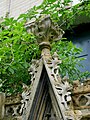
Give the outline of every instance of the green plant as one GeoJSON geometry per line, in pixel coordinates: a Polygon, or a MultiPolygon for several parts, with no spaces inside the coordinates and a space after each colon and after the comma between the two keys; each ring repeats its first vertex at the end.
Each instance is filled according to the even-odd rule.
{"type": "Polygon", "coordinates": [[[19,17],[19,18],[27,20],[27,21],[32,19],[35,20],[39,19],[41,16],[46,15],[50,15],[51,18],[53,22],[57,22],[60,26],[60,27],[64,28],[65,26],[65,29],[70,29],[74,23],[76,16],[79,16],[84,15],[90,17],[90,1],[88,0],[80,0],[80,3],[74,6],[71,6],[73,0],[64,0],[62,3],[62,0],[44,0],[44,1],[41,5],[37,7],[35,6],[26,13],[28,14],[21,14],[19,17]]]}
{"type": "MultiPolygon", "coordinates": [[[[65,0],[62,4],[60,0],[45,0],[42,5],[38,6],[39,7],[34,7],[25,14],[20,15],[16,20],[13,18],[5,18],[0,24],[0,91],[5,92],[11,94],[19,92],[23,91],[22,90],[22,83],[29,84],[30,84],[30,76],[28,72],[28,68],[30,67],[30,63],[32,59],[38,59],[40,56],[40,51],[38,46],[36,37],[31,33],[27,33],[27,31],[25,27],[24,28],[26,21],[34,19],[39,21],[39,18],[43,15],[49,14],[50,15],[53,22],[56,22],[61,26],[59,27],[66,26],[68,30],[69,29],[73,23],[74,20],[76,15],[79,14],[87,14],[89,17],[89,8],[90,4],[88,1],[88,3],[84,1],[78,5],[74,6],[70,8],[67,8],[67,5],[70,4],[71,0],[65,0]],[[81,4],[81,8],[80,6],[81,4]],[[88,13],[87,11],[88,9],[88,13]]],[[[55,52],[56,50],[59,56],[61,60],[62,58],[62,63],[60,66],[60,71],[62,75],[62,77],[68,74],[71,80],[79,79],[83,78],[88,75],[90,74],[88,73],[82,73],[77,69],[77,65],[81,65],[78,63],[82,60],[76,57],[79,53],[80,55],[81,49],[77,48],[70,42],[69,42],[62,40],[63,41],[53,42],[52,45],[52,49],[51,53],[55,52]]]]}
{"type": "Polygon", "coordinates": [[[62,61],[62,63],[60,65],[60,73],[62,77],[66,76],[69,77],[70,80],[75,80],[80,79],[78,80],[86,79],[90,74],[90,72],[86,71],[87,72],[80,72],[79,68],[80,66],[83,67],[81,63],[80,62],[85,59],[84,58],[80,58],[76,57],[79,56],[82,51],[82,50],[81,48],[77,48],[71,41],[67,41],[65,40],[64,42],[64,37],[61,41],[53,42],[52,45],[52,49],[51,54],[54,54],[52,53],[57,52],[59,56],[59,57],[62,61]]]}
{"type": "Polygon", "coordinates": [[[37,58],[38,60],[39,49],[35,36],[31,33],[27,33],[26,28],[24,26],[25,21],[17,22],[19,21],[12,19],[14,18],[5,18],[3,22],[1,23],[0,30],[1,31],[0,34],[0,79],[1,85],[0,90],[4,92],[13,93],[22,91],[21,90],[23,81],[25,84],[30,83],[30,76],[28,72],[28,69],[30,66],[31,59],[37,58]]]}

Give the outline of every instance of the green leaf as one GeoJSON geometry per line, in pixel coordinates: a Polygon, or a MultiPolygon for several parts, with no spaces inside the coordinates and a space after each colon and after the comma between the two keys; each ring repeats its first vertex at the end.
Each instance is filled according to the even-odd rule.
{"type": "Polygon", "coordinates": [[[14,70],[10,67],[7,69],[13,74],[14,74],[14,70]]]}

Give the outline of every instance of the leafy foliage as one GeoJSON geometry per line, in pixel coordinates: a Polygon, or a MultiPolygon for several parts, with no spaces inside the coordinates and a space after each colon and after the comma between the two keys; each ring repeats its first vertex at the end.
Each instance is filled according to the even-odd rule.
{"type": "MultiPolygon", "coordinates": [[[[10,94],[20,92],[22,91],[22,83],[29,84],[30,84],[30,76],[28,72],[28,68],[30,67],[30,63],[32,59],[36,59],[40,58],[40,51],[37,42],[36,37],[31,33],[27,33],[26,28],[24,27],[26,22],[33,19],[34,21],[37,20],[43,15],[49,14],[50,15],[53,22],[57,22],[60,26],[66,25],[68,29],[71,25],[72,25],[75,18],[75,15],[80,14],[87,14],[89,17],[89,10],[90,3],[85,1],[84,1],[78,5],[74,6],[70,8],[67,8],[67,5],[69,5],[71,1],[72,0],[64,0],[64,2],[62,2],[59,0],[45,0],[42,5],[38,6],[39,7],[34,7],[30,10],[29,10],[27,14],[23,14],[19,16],[16,20],[13,18],[5,18],[2,23],[1,21],[0,28],[0,91],[2,91],[10,94]],[[81,4],[81,8],[80,6],[81,4]],[[88,9],[88,13],[87,11],[88,9]]],[[[90,74],[87,72],[81,74],[79,70],[77,69],[77,65],[81,65],[78,63],[82,60],[76,56],[81,53],[81,49],[77,48],[71,42],[63,41],[64,40],[52,43],[52,49],[51,53],[55,52],[56,50],[59,55],[60,59],[63,61],[60,67],[60,71],[62,75],[63,76],[67,74],[69,75],[70,79],[80,79],[81,77],[84,78],[84,76],[88,76],[90,74]]]]}
{"type": "Polygon", "coordinates": [[[50,15],[51,19],[55,22],[57,22],[60,26],[61,27],[66,27],[64,28],[69,29],[74,23],[76,16],[80,16],[82,15],[90,17],[90,1],[88,0],[80,0],[80,3],[74,6],[71,6],[73,0],[64,0],[62,3],[62,0],[44,0],[44,1],[40,6],[36,7],[36,6],[31,9],[26,13],[28,14],[23,14],[18,17],[21,18],[22,18],[28,21],[29,20],[33,19],[34,21],[40,18],[41,16],[46,15],[50,15]]]}
{"type": "Polygon", "coordinates": [[[80,79],[78,80],[84,79],[90,75],[90,73],[87,71],[83,73],[82,74],[78,68],[83,65],[79,63],[81,62],[80,61],[84,60],[84,58],[78,58],[78,57],[82,51],[82,50],[81,48],[77,48],[71,41],[64,41],[64,39],[62,39],[62,41],[53,42],[52,45],[52,49],[51,54],[52,54],[56,51],[58,53],[59,57],[62,61],[62,63],[60,65],[60,73],[62,77],[66,76],[69,77],[70,80],[75,80],[80,79]]]}
{"type": "Polygon", "coordinates": [[[28,72],[28,67],[30,67],[30,63],[32,59],[37,58],[38,58],[39,52],[39,48],[37,44],[35,36],[32,34],[28,34],[24,26],[24,21],[18,22],[19,21],[12,19],[14,18],[5,18],[4,22],[1,23],[0,31],[1,29],[0,36],[0,81],[2,86],[0,87],[1,91],[6,92],[4,91],[9,92],[11,93],[21,91],[22,83],[22,82],[27,84],[27,82],[30,82],[30,76],[28,72]]]}

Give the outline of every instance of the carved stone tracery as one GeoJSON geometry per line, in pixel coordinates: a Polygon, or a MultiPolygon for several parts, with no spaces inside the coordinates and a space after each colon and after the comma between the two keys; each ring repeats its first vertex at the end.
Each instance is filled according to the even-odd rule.
{"type": "Polygon", "coordinates": [[[75,109],[79,109],[77,108],[82,109],[90,109],[90,80],[86,80],[88,81],[84,81],[83,86],[82,83],[81,85],[79,81],[75,82],[74,83],[73,88],[74,86],[73,90],[73,94],[75,95],[72,96],[74,103],[74,105],[75,109]]]}
{"type": "Polygon", "coordinates": [[[31,81],[30,79],[32,86],[34,81],[35,81],[37,70],[38,65],[39,67],[39,61],[34,59],[32,59],[30,68],[28,69],[29,73],[31,76],[31,81]]]}
{"type": "Polygon", "coordinates": [[[49,78],[52,83],[53,80],[53,86],[56,92],[56,96],[59,98],[55,98],[60,102],[61,106],[59,106],[62,112],[63,116],[63,117],[67,118],[67,116],[65,116],[65,112],[70,110],[69,106],[71,102],[71,87],[68,82],[69,81],[64,81],[60,76],[59,72],[60,72],[59,68],[59,64],[61,64],[61,60],[59,60],[57,53],[53,53],[55,54],[52,56],[50,54],[50,46],[49,42],[53,40],[57,40],[61,39],[62,36],[64,32],[58,27],[60,26],[55,25],[51,20],[49,16],[47,16],[37,23],[32,23],[34,24],[29,25],[30,31],[34,33],[37,37],[38,38],[38,42],[42,51],[42,57],[44,64],[46,68],[47,73],[48,71],[49,78]]]}
{"type": "Polygon", "coordinates": [[[59,74],[59,66],[57,65],[61,64],[61,60],[58,59],[58,56],[56,52],[55,52],[53,56],[52,55],[52,59],[49,59],[47,62],[48,67],[51,69],[51,76],[53,76],[55,81],[58,82],[58,79],[60,75],[59,74]]]}
{"type": "Polygon", "coordinates": [[[55,86],[59,95],[61,96],[61,103],[64,104],[65,107],[68,111],[69,107],[68,105],[70,104],[68,103],[71,102],[71,91],[70,93],[71,89],[71,88],[68,82],[67,81],[63,81],[62,83],[57,86],[55,86]]]}
{"type": "Polygon", "coordinates": [[[23,83],[23,90],[22,94],[18,96],[14,99],[13,97],[7,97],[6,105],[5,108],[6,106],[5,111],[5,115],[8,116],[14,116],[18,117],[19,116],[26,115],[28,108],[28,106],[30,102],[31,88],[33,85],[36,78],[37,69],[39,65],[39,61],[37,60],[32,60],[32,63],[28,71],[30,72],[31,78],[31,86],[30,87],[23,83]]]}
{"type": "Polygon", "coordinates": [[[31,84],[29,88],[27,85],[23,84],[23,89],[22,96],[21,105],[22,103],[21,107],[20,111],[19,111],[22,116],[22,114],[25,115],[27,113],[29,104],[30,102],[31,89],[33,86],[35,79],[36,79],[37,69],[39,65],[39,61],[38,60],[34,60],[34,58],[31,63],[32,63],[28,71],[30,72],[31,78],[31,84]]]}
{"type": "Polygon", "coordinates": [[[12,117],[16,116],[20,116],[20,113],[19,113],[21,106],[21,95],[17,95],[19,96],[10,96],[6,97],[5,106],[5,116],[14,116],[12,117]]]}
{"type": "Polygon", "coordinates": [[[29,87],[27,85],[23,84],[23,89],[22,96],[21,105],[20,112],[19,110],[20,115],[25,114],[26,110],[27,112],[28,102],[30,102],[30,97],[31,91],[29,87]]]}
{"type": "MultiPolygon", "coordinates": [[[[71,101],[72,103],[71,92],[72,86],[69,84],[68,79],[63,79],[60,77],[60,73],[59,66],[60,65],[62,61],[60,60],[59,59],[59,58],[56,52],[55,52],[53,56],[49,58],[48,59],[48,60],[44,58],[43,58],[47,67],[47,72],[48,70],[50,74],[49,75],[51,79],[52,77],[51,82],[52,80],[54,84],[54,88],[56,89],[58,96],[58,101],[62,104],[63,108],[62,106],[63,110],[61,111],[63,111],[65,116],[65,112],[70,111],[71,111],[71,101]]],[[[67,118],[71,118],[70,115],[68,117],[66,114],[65,119],[70,120],[67,118]]],[[[74,116],[72,117],[73,119],[71,120],[74,120],[74,116]]]]}

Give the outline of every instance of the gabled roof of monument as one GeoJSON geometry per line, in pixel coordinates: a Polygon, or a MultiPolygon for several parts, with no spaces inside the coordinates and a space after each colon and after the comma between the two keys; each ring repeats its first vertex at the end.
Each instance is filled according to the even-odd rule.
{"type": "Polygon", "coordinates": [[[32,60],[32,64],[30,70],[32,85],[30,96],[30,101],[28,105],[28,107],[25,111],[25,115],[24,116],[23,118],[27,120],[43,120],[47,118],[47,119],[52,118],[56,120],[68,120],[66,119],[75,120],[72,118],[76,117],[73,110],[72,111],[71,98],[71,91],[70,93],[71,87],[67,79],[63,79],[60,77],[59,70],[59,64],[61,64],[61,60],[59,60],[57,53],[54,53],[53,57],[52,55],[51,57],[50,50],[50,41],[55,40],[53,41],[60,39],[62,36],[64,32],[55,24],[52,22],[49,16],[44,17],[46,18],[42,18],[40,22],[31,24],[29,26],[30,31],[34,33],[37,37],[38,41],[41,51],[41,59],[39,60],[32,60]],[[69,114],[72,112],[72,115],[69,114]],[[27,117],[25,118],[24,118],[25,116],[27,117]]]}

